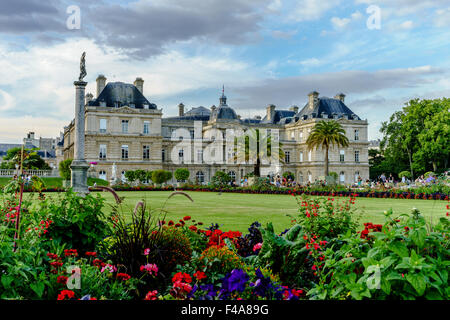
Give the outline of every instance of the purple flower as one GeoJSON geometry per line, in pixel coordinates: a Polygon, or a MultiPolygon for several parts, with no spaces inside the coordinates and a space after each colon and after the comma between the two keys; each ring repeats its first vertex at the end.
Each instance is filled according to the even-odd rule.
{"type": "Polygon", "coordinates": [[[237,291],[242,292],[245,290],[245,286],[248,280],[249,280],[249,276],[241,269],[233,269],[223,280],[222,285],[222,289],[228,292],[237,291]]]}
{"type": "Polygon", "coordinates": [[[213,297],[217,295],[217,291],[214,289],[214,285],[212,284],[207,284],[205,285],[201,285],[200,288],[201,290],[206,291],[207,291],[207,296],[213,297]]]}

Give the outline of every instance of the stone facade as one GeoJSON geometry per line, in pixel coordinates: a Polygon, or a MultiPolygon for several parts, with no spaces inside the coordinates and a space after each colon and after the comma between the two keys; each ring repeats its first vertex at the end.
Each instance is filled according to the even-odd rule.
{"type": "MultiPolygon", "coordinates": [[[[173,172],[178,168],[187,168],[190,172],[190,180],[208,182],[217,170],[228,172],[237,181],[246,174],[253,172],[254,168],[253,164],[236,164],[232,156],[233,151],[224,147],[223,164],[207,164],[202,161],[204,150],[212,141],[205,136],[214,128],[225,134],[227,129],[254,129],[279,130],[280,142],[283,150],[289,159],[276,170],[268,166],[261,166],[261,175],[282,173],[288,171],[294,173],[297,182],[303,184],[324,178],[324,150],[307,150],[306,141],[309,133],[318,121],[336,119],[343,126],[350,143],[346,149],[332,148],[329,152],[329,171],[338,173],[340,182],[344,184],[353,184],[359,175],[363,180],[369,179],[367,120],[362,120],[344,105],[344,95],[340,94],[333,98],[319,98],[318,92],[311,92],[305,106],[299,113],[296,105],[287,110],[277,110],[276,105],[268,105],[265,118],[241,119],[226,103],[226,98],[223,93],[218,106],[193,108],[185,113],[185,105],[180,105],[178,116],[163,118],[161,110],[141,96],[143,79],[137,78],[135,85],[119,83],[104,84],[105,77],[101,75],[98,87],[102,89],[93,101],[91,96],[86,102],[85,119],[85,160],[91,164],[90,174],[110,181],[122,180],[125,171],[139,169],[148,170],[165,169],[173,172]],[[194,139],[190,145],[184,145],[180,139],[173,139],[172,135],[180,134],[176,129],[182,129],[185,137],[202,137],[202,139],[194,139]],[[201,123],[201,129],[196,129],[195,125],[201,123]],[[193,163],[189,163],[189,152],[193,163]],[[111,99],[106,93],[117,98],[111,99]],[[128,92],[127,96],[119,92],[128,92]],[[116,101],[123,96],[122,101],[116,101]],[[199,148],[203,150],[201,154],[199,148]]],[[[64,159],[74,158],[74,121],[64,128],[64,159]]]]}

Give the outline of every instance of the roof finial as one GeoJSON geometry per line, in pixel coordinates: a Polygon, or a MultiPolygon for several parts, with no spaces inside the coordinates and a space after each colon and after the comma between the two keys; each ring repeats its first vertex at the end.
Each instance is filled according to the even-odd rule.
{"type": "Polygon", "coordinates": [[[224,85],[223,83],[222,96],[224,95],[224,85]]]}

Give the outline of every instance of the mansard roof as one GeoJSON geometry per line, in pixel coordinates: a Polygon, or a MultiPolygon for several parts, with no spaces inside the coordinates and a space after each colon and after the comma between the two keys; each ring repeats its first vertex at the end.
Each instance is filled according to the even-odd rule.
{"type": "Polygon", "coordinates": [[[286,110],[275,110],[273,119],[269,120],[267,119],[267,115],[263,118],[261,122],[264,123],[266,123],[279,124],[282,119],[287,118],[291,118],[295,116],[295,112],[294,111],[286,110]]]}
{"type": "Polygon", "coordinates": [[[355,120],[362,120],[340,100],[335,98],[321,97],[318,101],[317,105],[312,109],[310,108],[308,103],[304,106],[302,110],[296,115],[299,119],[308,118],[321,118],[322,114],[326,114],[328,118],[333,118],[333,114],[339,118],[342,118],[345,114],[350,120],[354,116],[355,120]]]}
{"type": "Polygon", "coordinates": [[[149,109],[157,109],[156,104],[150,103],[139,90],[137,87],[132,84],[125,83],[121,82],[109,82],[102,91],[98,97],[98,98],[93,100],[88,103],[89,106],[101,106],[101,102],[105,102],[107,107],[118,107],[127,106],[132,107],[134,104],[134,108],[143,109],[146,104],[149,109]]]}

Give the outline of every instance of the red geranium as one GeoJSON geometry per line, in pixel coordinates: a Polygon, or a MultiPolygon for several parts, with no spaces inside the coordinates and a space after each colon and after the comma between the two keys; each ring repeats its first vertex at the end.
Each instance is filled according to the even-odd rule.
{"type": "Polygon", "coordinates": [[[57,300],[63,300],[70,299],[74,298],[75,294],[72,290],[62,290],[58,295],[57,300]]]}
{"type": "Polygon", "coordinates": [[[207,277],[205,273],[201,271],[196,271],[193,276],[199,281],[203,280],[201,279],[206,279],[207,277]]]}

